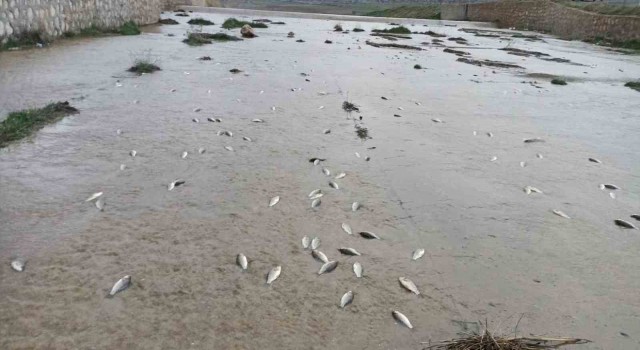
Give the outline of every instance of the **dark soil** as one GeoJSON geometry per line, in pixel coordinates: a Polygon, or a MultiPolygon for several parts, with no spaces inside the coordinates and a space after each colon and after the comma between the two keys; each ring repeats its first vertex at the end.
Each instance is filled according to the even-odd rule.
{"type": "Polygon", "coordinates": [[[397,26],[399,27],[395,27],[388,29],[373,29],[372,32],[381,33],[403,34],[411,34],[411,31],[407,28],[403,26],[397,26]]]}
{"type": "Polygon", "coordinates": [[[166,19],[160,19],[158,23],[160,24],[169,25],[175,25],[179,24],[179,22],[173,19],[169,18],[164,18],[166,19]]]}

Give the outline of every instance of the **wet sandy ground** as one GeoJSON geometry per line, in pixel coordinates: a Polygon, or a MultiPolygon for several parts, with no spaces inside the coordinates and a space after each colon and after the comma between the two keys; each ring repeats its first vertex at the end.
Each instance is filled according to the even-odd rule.
{"type": "MultiPolygon", "coordinates": [[[[145,349],[304,349],[420,349],[422,343],[455,337],[470,322],[489,320],[493,328],[510,334],[520,316],[519,334],[583,337],[595,341],[581,349],[631,349],[640,347],[640,256],[640,231],[618,229],[612,220],[640,213],[639,94],[621,85],[640,76],[640,59],[580,43],[544,37],[545,43],[480,37],[432,22],[411,20],[413,30],[428,30],[469,39],[472,57],[518,63],[524,70],[493,69],[456,62],[457,57],[430,45],[420,52],[364,46],[368,33],[334,33],[335,20],[286,18],[263,14],[255,17],[286,21],[287,25],[258,30],[259,38],[192,48],[180,42],[189,25],[154,27],[141,36],[64,41],[46,49],[0,54],[0,114],[57,100],[69,100],[82,111],[40,131],[34,138],[0,151],[0,349],[138,348],[145,349]],[[304,235],[321,237],[320,250],[341,263],[335,272],[317,277],[320,266],[299,243],[304,235]],[[163,71],[137,78],[123,71],[147,49],[157,58],[163,71]],[[584,65],[579,66],[514,56],[494,49],[507,46],[540,51],[584,65]],[[133,286],[111,299],[104,297],[114,282],[127,273],[133,276],[133,286]],[[343,233],[340,223],[348,222],[355,231],[372,230],[384,239],[374,242],[343,233]],[[570,85],[560,87],[526,75],[540,73],[565,76],[570,85]],[[330,188],[321,167],[347,174],[336,191],[330,188]],[[84,199],[97,190],[105,192],[106,207],[102,213],[84,199]],[[423,293],[418,297],[398,285],[399,276],[411,277],[423,293]],[[391,310],[404,312],[416,327],[412,331],[393,321],[391,310]],[[307,194],[317,187],[325,192],[320,208],[311,209],[307,194]],[[14,273],[8,264],[14,256],[28,259],[25,273],[14,273]],[[264,276],[275,265],[282,265],[282,276],[269,288],[264,276]],[[342,311],[338,306],[341,295],[353,289],[355,302],[342,311]],[[360,106],[361,113],[346,114],[340,107],[346,98],[360,106]],[[240,251],[249,257],[249,270],[243,273],[234,263],[240,251]],[[368,128],[372,139],[362,142],[355,135],[355,123],[368,128]],[[356,247],[362,257],[340,257],[337,247],[356,247]],[[598,188],[599,183],[617,183],[616,200],[598,188]],[[361,261],[365,277],[356,279],[350,265],[361,261]],[[187,182],[169,193],[166,185],[179,177],[187,182]],[[411,251],[426,248],[425,258],[411,262],[411,251]],[[523,186],[539,187],[545,194],[525,195],[523,186]],[[524,144],[528,137],[543,137],[547,143],[524,144]],[[322,166],[313,166],[307,158],[326,157],[322,166]],[[550,213],[554,208],[566,212],[571,221],[550,213]],[[365,207],[354,213],[349,208],[356,199],[365,207]],[[221,129],[233,131],[233,138],[215,135],[221,129]],[[269,198],[280,195],[280,203],[269,209],[269,198]],[[600,158],[604,164],[588,163],[587,157],[600,158]],[[221,124],[204,121],[213,116],[223,119],[221,124]],[[237,67],[249,75],[228,73],[237,67]],[[523,82],[537,81],[541,89],[523,82]],[[196,60],[207,54],[213,61],[196,60]]],[[[386,24],[340,21],[345,28],[384,28],[386,24]]],[[[408,43],[417,45],[432,38],[416,34],[408,43]]],[[[204,14],[218,25],[229,15],[204,14]]]]}

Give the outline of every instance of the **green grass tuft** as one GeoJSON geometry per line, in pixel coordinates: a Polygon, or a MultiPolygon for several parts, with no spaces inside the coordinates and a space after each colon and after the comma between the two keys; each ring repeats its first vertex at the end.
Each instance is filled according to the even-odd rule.
{"type": "Polygon", "coordinates": [[[214,22],[201,18],[194,18],[190,20],[187,23],[191,25],[214,25],[214,22]]]}
{"type": "Polygon", "coordinates": [[[640,81],[636,82],[627,82],[625,85],[625,86],[635,90],[638,91],[640,91],[640,81]]]}
{"type": "Polygon", "coordinates": [[[169,25],[175,25],[179,24],[179,22],[173,19],[169,18],[164,18],[166,19],[160,19],[158,23],[160,24],[169,25]]]}
{"type": "Polygon", "coordinates": [[[418,70],[423,68],[422,67],[422,66],[418,64],[415,64],[413,68],[418,70]]]}
{"type": "Polygon", "coordinates": [[[137,59],[134,63],[134,65],[127,70],[131,72],[139,74],[139,75],[152,73],[156,71],[160,71],[161,69],[160,67],[146,59],[137,59]]]}
{"type": "Polygon", "coordinates": [[[18,36],[10,37],[5,44],[0,44],[0,51],[13,49],[17,48],[28,47],[32,47],[38,44],[47,44],[47,41],[43,39],[40,33],[36,32],[28,32],[18,36]]]}
{"type": "Polygon", "coordinates": [[[187,39],[183,40],[183,42],[191,46],[200,46],[206,44],[211,44],[213,40],[218,41],[242,41],[243,39],[224,33],[214,33],[216,34],[206,33],[193,32],[189,33],[187,39]]]}
{"type": "Polygon", "coordinates": [[[228,18],[222,25],[223,28],[227,29],[240,28],[245,25],[247,24],[251,26],[253,28],[268,28],[268,27],[265,23],[257,22],[251,22],[241,21],[234,18],[228,18]]]}
{"type": "Polygon", "coordinates": [[[134,22],[132,21],[128,21],[121,26],[118,31],[121,35],[139,35],[141,32],[138,25],[134,22]]]}
{"type": "Polygon", "coordinates": [[[551,84],[558,85],[567,85],[567,83],[566,81],[561,79],[556,78],[552,80],[551,79],[551,84]]]}
{"type": "Polygon", "coordinates": [[[69,105],[69,102],[58,102],[47,105],[43,108],[37,109],[29,109],[10,113],[5,120],[0,123],[0,148],[5,147],[11,142],[27,137],[47,124],[57,121],[68,115],[78,113],[77,109],[69,105]]]}
{"type": "Polygon", "coordinates": [[[399,26],[389,29],[373,29],[372,32],[380,33],[384,33],[403,34],[411,34],[411,31],[407,28],[403,26],[399,26]]]}

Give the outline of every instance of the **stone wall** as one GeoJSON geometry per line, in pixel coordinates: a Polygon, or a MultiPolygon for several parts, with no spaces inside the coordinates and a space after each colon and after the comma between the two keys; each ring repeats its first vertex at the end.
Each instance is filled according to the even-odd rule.
{"type": "MultiPolygon", "coordinates": [[[[495,22],[501,27],[505,28],[514,27],[518,29],[539,31],[553,34],[566,39],[577,39],[582,40],[600,37],[618,41],[640,40],[640,17],[628,16],[613,16],[599,14],[565,6],[549,0],[535,0],[525,1],[503,0],[495,2],[476,4],[442,5],[454,7],[464,7],[464,9],[457,12],[451,11],[446,12],[454,14],[463,11],[467,14],[465,20],[485,22],[495,22]]],[[[454,20],[461,18],[446,18],[442,18],[454,20]]]]}
{"type": "Polygon", "coordinates": [[[93,25],[105,28],[115,28],[130,20],[140,25],[153,23],[157,22],[165,1],[161,0],[0,0],[0,42],[6,42],[9,38],[32,32],[38,32],[42,36],[49,39],[59,36],[66,32],[75,32],[93,25]]]}

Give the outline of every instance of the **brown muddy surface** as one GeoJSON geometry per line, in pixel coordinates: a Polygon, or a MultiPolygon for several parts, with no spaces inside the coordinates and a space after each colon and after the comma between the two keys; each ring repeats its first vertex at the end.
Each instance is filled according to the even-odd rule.
{"type": "MultiPolygon", "coordinates": [[[[365,46],[369,29],[389,27],[383,23],[340,20],[345,30],[360,26],[368,32],[335,33],[333,17],[298,18],[263,12],[255,17],[284,21],[288,24],[255,30],[259,38],[191,47],[182,43],[189,19],[166,14],[182,24],[150,28],[141,36],[61,41],[47,49],[0,53],[0,114],[66,99],[81,111],[39,131],[35,136],[0,151],[0,349],[421,349],[424,343],[454,337],[472,322],[488,320],[495,330],[511,333],[520,315],[519,334],[581,337],[595,341],[580,349],[632,349],[640,347],[640,231],[619,229],[612,220],[640,213],[639,93],[622,85],[640,76],[639,56],[615,54],[587,44],[544,38],[544,42],[478,37],[436,21],[400,20],[414,31],[427,30],[468,40],[471,58],[518,64],[523,70],[489,68],[460,63],[441,48],[421,46],[419,35],[402,43],[423,47],[423,52],[365,46]],[[321,238],[320,250],[339,263],[337,270],[318,277],[320,265],[300,243],[304,235],[321,238]],[[508,47],[551,54],[586,66],[579,66],[510,55],[497,49],[508,47]],[[140,76],[124,72],[139,55],[151,55],[163,71],[140,76]],[[383,240],[368,240],[342,232],[341,223],[377,233],[383,240]],[[104,296],[123,275],[132,275],[133,286],[110,299],[104,296]],[[414,281],[422,293],[419,297],[402,289],[397,280],[404,275],[414,281]],[[346,172],[338,191],[329,187],[323,166],[335,174],[346,172]],[[393,321],[391,310],[403,312],[413,323],[413,331],[393,321]],[[312,210],[307,194],[318,187],[323,190],[322,204],[312,210]],[[104,212],[84,200],[98,191],[104,192],[104,212]],[[279,264],[283,274],[269,287],[265,285],[267,272],[279,264]],[[16,256],[27,260],[25,273],[14,272],[8,264],[16,256]],[[343,310],[338,307],[342,295],[352,289],[355,301],[343,310]],[[245,273],[234,263],[237,253],[248,255],[249,267],[245,273]],[[602,182],[619,185],[615,199],[598,187],[602,182]],[[352,247],[363,253],[359,258],[339,255],[339,247],[352,247]],[[361,111],[348,114],[341,109],[345,99],[355,103],[361,111]],[[356,260],[364,266],[364,278],[356,278],[351,267],[356,260]],[[416,262],[410,259],[415,248],[425,248],[426,255],[416,262]],[[549,84],[554,75],[571,82],[566,87],[549,84]],[[187,183],[168,192],[167,185],[180,177],[187,183]],[[525,195],[524,186],[535,186],[545,193],[525,195]],[[368,140],[356,136],[355,125],[368,130],[368,140]],[[327,158],[318,167],[307,161],[311,157],[327,158]],[[545,143],[523,143],[523,138],[545,138],[545,143]],[[359,211],[350,211],[354,200],[364,205],[359,211]],[[233,131],[233,137],[217,136],[219,130],[233,131]],[[571,220],[552,214],[554,209],[567,213],[571,220]],[[278,205],[267,207],[273,196],[281,196],[278,205]],[[222,119],[221,123],[206,122],[207,117],[222,119]],[[599,158],[603,164],[588,162],[588,157],[599,158]]],[[[228,14],[202,14],[217,24],[204,30],[215,33],[228,14]]]]}

